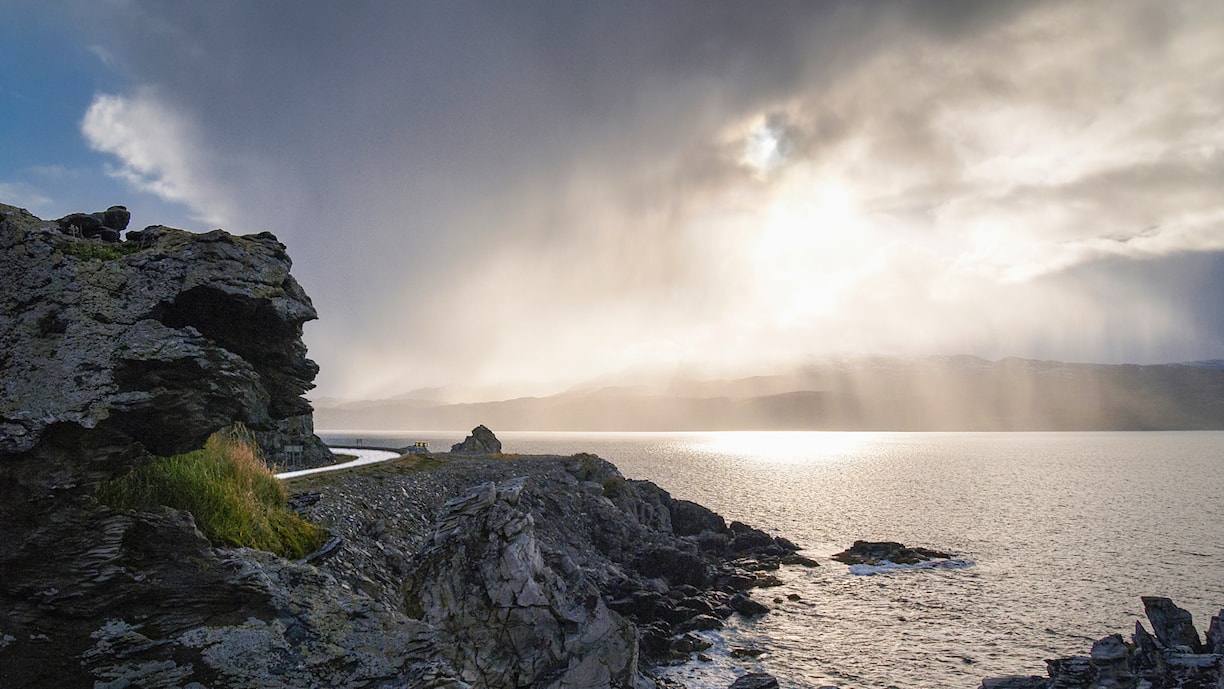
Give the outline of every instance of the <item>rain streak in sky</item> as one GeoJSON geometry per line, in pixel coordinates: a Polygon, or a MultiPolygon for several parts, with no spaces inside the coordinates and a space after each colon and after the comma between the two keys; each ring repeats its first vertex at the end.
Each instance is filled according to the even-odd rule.
{"type": "Polygon", "coordinates": [[[1219,2],[555,2],[261,3],[18,2],[0,33],[1,199],[47,218],[126,202],[136,227],[156,223],[247,233],[272,230],[285,244],[321,318],[306,329],[322,397],[379,397],[453,383],[508,394],[549,392],[586,380],[648,374],[747,375],[836,355],[948,354],[1143,363],[1219,358],[1224,350],[1224,8],[1219,2]]]}

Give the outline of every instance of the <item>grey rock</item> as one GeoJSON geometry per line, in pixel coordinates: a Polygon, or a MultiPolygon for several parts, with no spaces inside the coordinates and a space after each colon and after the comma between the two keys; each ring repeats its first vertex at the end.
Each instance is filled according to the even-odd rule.
{"type": "Polygon", "coordinates": [[[748,673],[737,678],[729,687],[729,689],[777,689],[779,686],[777,679],[768,673],[748,673]]]}
{"type": "Polygon", "coordinates": [[[1091,662],[1096,672],[1096,684],[1103,689],[1129,689],[1135,686],[1136,679],[1130,669],[1130,648],[1118,633],[1099,640],[1093,644],[1090,654],[1091,662]]]}
{"type": "Polygon", "coordinates": [[[323,441],[315,435],[313,414],[303,414],[274,422],[271,430],[254,432],[254,436],[266,462],[280,471],[316,467],[336,463],[336,457],[323,441]]]}
{"type": "Polygon", "coordinates": [[[543,686],[559,688],[632,687],[637,676],[637,651],[635,630],[629,622],[607,608],[594,583],[581,572],[567,581],[544,562],[532,515],[517,507],[524,486],[521,480],[498,485],[486,483],[464,497],[447,502],[437,523],[431,546],[420,555],[417,568],[405,583],[407,607],[438,630],[441,651],[463,680],[477,686],[543,686]]]}
{"type": "Polygon", "coordinates": [[[1200,653],[1203,649],[1198,632],[1194,627],[1191,614],[1187,611],[1176,606],[1169,598],[1145,596],[1140,598],[1144,605],[1146,614],[1157,638],[1165,647],[1175,651],[1184,650],[1193,653],[1200,653]]]}
{"type": "Polygon", "coordinates": [[[189,513],[166,509],[143,512],[63,509],[14,542],[7,528],[0,543],[4,575],[0,587],[5,613],[0,622],[16,638],[0,651],[0,685],[28,687],[97,686],[181,687],[193,681],[212,687],[265,687],[279,689],[389,683],[411,684],[427,670],[461,688],[453,671],[439,657],[432,628],[384,604],[347,591],[330,576],[313,567],[247,549],[213,549],[199,532],[189,513]],[[30,630],[42,630],[46,640],[31,639],[30,630]]]}
{"type": "Polygon", "coordinates": [[[1206,651],[1213,654],[1224,655],[1224,608],[1218,614],[1212,617],[1206,636],[1206,651]]]}
{"type": "Polygon", "coordinates": [[[0,272],[7,280],[0,299],[0,478],[4,486],[0,512],[66,491],[81,490],[130,466],[135,442],[157,455],[175,454],[199,447],[208,435],[239,420],[259,429],[279,419],[311,412],[301,394],[310,388],[318,367],[305,357],[301,324],[316,317],[309,299],[289,273],[291,264],[284,247],[269,233],[238,237],[219,230],[199,235],[159,226],[146,229],[136,248],[102,255],[88,251],[88,241],[59,233],[26,212],[5,205],[5,220],[0,223],[0,272]]]}
{"type": "Polygon", "coordinates": [[[886,561],[896,564],[911,564],[934,559],[946,559],[954,556],[950,554],[922,547],[909,547],[897,542],[873,542],[856,540],[851,547],[832,556],[837,561],[851,565],[860,564],[877,565],[886,561]]]}
{"type": "Polygon", "coordinates": [[[1096,676],[1096,672],[1088,656],[1075,656],[1064,658],[1046,660],[1047,671],[1051,679],[1050,685],[1051,689],[1082,689],[1091,686],[1096,676]]]}
{"type": "Polygon", "coordinates": [[[1028,676],[1014,675],[994,678],[988,678],[983,680],[979,689],[1048,689],[1050,682],[1048,678],[1036,676],[1028,676]]]}
{"type": "Polygon", "coordinates": [[[493,432],[483,425],[478,425],[465,440],[452,446],[451,450],[452,454],[471,456],[483,456],[501,453],[502,447],[501,443],[496,437],[493,432]]]}
{"type": "MultiPolygon", "coordinates": [[[[1090,655],[1047,660],[1048,681],[1035,677],[1000,677],[985,679],[979,689],[1151,689],[1155,688],[1182,689],[1221,689],[1224,685],[1224,655],[1211,652],[1213,637],[1209,631],[1207,652],[1184,652],[1199,641],[1188,612],[1179,608],[1165,597],[1142,597],[1146,612],[1157,634],[1153,636],[1137,621],[1130,645],[1116,634],[1099,640],[1093,644],[1090,655]]],[[[1213,628],[1218,628],[1218,622],[1213,621],[1213,628]]]]}

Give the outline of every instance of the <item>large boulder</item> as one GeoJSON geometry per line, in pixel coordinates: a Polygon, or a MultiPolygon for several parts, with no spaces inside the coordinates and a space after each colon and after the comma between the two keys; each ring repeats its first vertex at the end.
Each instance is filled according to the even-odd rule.
{"type": "Polygon", "coordinates": [[[482,687],[534,687],[558,689],[632,688],[638,675],[635,626],[608,608],[595,583],[578,567],[563,575],[550,567],[543,558],[532,515],[520,507],[523,479],[500,484],[488,483],[444,506],[429,547],[419,557],[416,569],[406,580],[406,607],[438,630],[439,649],[465,682],[482,687]]]}
{"type": "Polygon", "coordinates": [[[490,429],[482,425],[478,425],[464,441],[453,445],[451,449],[452,454],[471,456],[483,456],[501,453],[502,445],[490,429]]]}
{"type": "Polygon", "coordinates": [[[301,337],[303,323],[317,317],[310,300],[290,274],[291,262],[283,246],[271,233],[237,236],[218,230],[200,235],[157,225],[138,233],[139,240],[106,245],[59,232],[56,227],[12,206],[0,206],[0,273],[6,277],[0,301],[0,515],[32,501],[84,487],[124,470],[135,448],[166,456],[198,448],[212,432],[238,421],[258,429],[312,411],[301,395],[310,388],[318,367],[308,359],[301,337]]]}

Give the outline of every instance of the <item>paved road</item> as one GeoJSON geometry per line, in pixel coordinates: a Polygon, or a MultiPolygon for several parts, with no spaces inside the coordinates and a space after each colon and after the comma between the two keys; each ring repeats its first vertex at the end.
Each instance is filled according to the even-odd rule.
{"type": "Polygon", "coordinates": [[[275,477],[285,479],[312,474],[347,469],[358,466],[381,462],[397,458],[402,455],[397,453],[383,450],[375,450],[359,448],[330,448],[335,454],[355,455],[357,459],[346,462],[314,468],[278,473],[275,477]]]}

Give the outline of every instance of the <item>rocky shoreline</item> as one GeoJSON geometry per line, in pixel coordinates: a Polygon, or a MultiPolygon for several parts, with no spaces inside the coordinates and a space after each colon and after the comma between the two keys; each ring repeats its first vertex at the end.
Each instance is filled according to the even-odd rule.
{"type": "Polygon", "coordinates": [[[1191,614],[1164,597],[1144,596],[1142,600],[1152,633],[1137,621],[1129,644],[1120,634],[1112,634],[1093,643],[1090,654],[1047,660],[1047,676],[1019,675],[985,679],[978,689],[1219,689],[1224,686],[1224,609],[1211,619],[1205,638],[1200,636],[1192,621],[1191,614]]]}
{"type": "Polygon", "coordinates": [[[472,686],[534,686],[541,678],[526,668],[558,666],[562,648],[572,649],[555,686],[644,686],[655,683],[650,667],[689,660],[709,645],[691,632],[719,628],[730,615],[756,616],[769,609],[751,598],[749,590],[778,583],[768,571],[783,566],[814,566],[788,541],[724,519],[695,503],[675,499],[652,483],[624,479],[614,466],[594,456],[485,458],[450,455],[414,456],[349,472],[307,477],[292,481],[293,503],[303,515],[329,528],[342,544],[316,565],[347,587],[406,610],[441,630],[448,663],[472,686]],[[635,657],[643,672],[634,680],[632,667],[635,657]]]}

